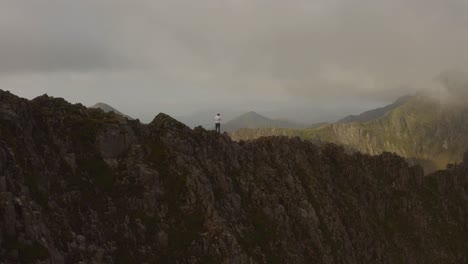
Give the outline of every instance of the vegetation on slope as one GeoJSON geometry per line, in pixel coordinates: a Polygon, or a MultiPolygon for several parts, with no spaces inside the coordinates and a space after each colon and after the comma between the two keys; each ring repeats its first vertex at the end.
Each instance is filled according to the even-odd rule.
{"type": "Polygon", "coordinates": [[[404,157],[419,160],[430,161],[432,166],[427,163],[425,167],[429,171],[443,168],[449,163],[460,162],[463,153],[468,147],[468,106],[461,104],[446,104],[425,96],[415,96],[405,103],[389,112],[382,117],[368,122],[338,123],[311,129],[263,129],[253,130],[243,129],[232,133],[232,137],[237,140],[257,138],[263,136],[282,135],[292,137],[296,136],[309,140],[315,140],[338,143],[362,152],[372,154],[378,154],[385,151],[394,152],[404,157]]]}

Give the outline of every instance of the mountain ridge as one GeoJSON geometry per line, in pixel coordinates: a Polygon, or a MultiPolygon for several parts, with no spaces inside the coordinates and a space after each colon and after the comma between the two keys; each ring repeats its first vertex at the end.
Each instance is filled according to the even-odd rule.
{"type": "Polygon", "coordinates": [[[366,122],[335,123],[312,129],[242,129],[230,134],[234,140],[246,140],[266,136],[280,135],[293,137],[298,136],[305,139],[316,140],[341,144],[362,152],[375,155],[387,151],[394,152],[406,158],[425,161],[425,168],[428,172],[445,168],[446,164],[460,161],[464,151],[468,146],[468,138],[465,132],[468,128],[468,108],[463,104],[448,104],[440,102],[430,97],[421,95],[412,97],[404,103],[388,112],[382,117],[366,122]]]}
{"type": "Polygon", "coordinates": [[[388,153],[375,156],[345,152],[343,148],[333,144],[316,145],[298,138],[269,137],[247,142],[234,143],[226,133],[220,134],[200,128],[192,129],[165,114],[159,114],[147,125],[135,120],[125,120],[115,114],[71,104],[62,99],[43,96],[28,101],[0,90],[0,213],[0,259],[6,263],[80,263],[307,263],[437,263],[464,263],[468,259],[465,220],[468,213],[468,153],[461,163],[426,177],[419,166],[411,166],[401,157],[388,153]]]}
{"type": "Polygon", "coordinates": [[[222,129],[229,132],[234,131],[241,128],[258,128],[267,127],[271,128],[271,127],[294,128],[299,128],[306,127],[306,125],[286,119],[272,119],[264,116],[254,111],[249,111],[235,118],[230,120],[223,124],[222,129]]]}
{"type": "Polygon", "coordinates": [[[349,115],[338,121],[335,123],[340,123],[363,122],[368,122],[379,118],[383,116],[389,112],[390,111],[402,105],[412,98],[414,96],[410,95],[406,95],[397,99],[397,100],[390,104],[383,107],[378,108],[366,111],[361,113],[357,115],[349,115]]]}

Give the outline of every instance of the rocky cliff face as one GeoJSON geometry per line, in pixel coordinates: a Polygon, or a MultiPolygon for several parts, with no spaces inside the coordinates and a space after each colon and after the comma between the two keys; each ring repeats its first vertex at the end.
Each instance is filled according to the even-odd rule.
{"type": "Polygon", "coordinates": [[[193,130],[161,113],[148,125],[126,120],[114,114],[67,103],[63,100],[43,96],[29,101],[0,90],[0,263],[176,263],[466,263],[468,259],[467,245],[468,183],[468,155],[464,163],[425,177],[420,167],[411,167],[400,157],[387,153],[377,156],[347,153],[339,146],[328,144],[319,147],[298,138],[272,137],[249,142],[235,143],[227,136],[200,129],[193,130]]]}

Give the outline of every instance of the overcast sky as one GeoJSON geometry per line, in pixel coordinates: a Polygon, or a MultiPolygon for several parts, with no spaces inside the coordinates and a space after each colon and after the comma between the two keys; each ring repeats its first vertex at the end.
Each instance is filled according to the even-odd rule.
{"type": "Polygon", "coordinates": [[[198,111],[228,109],[233,111],[254,110],[279,117],[295,117],[309,122],[335,118],[351,111],[360,111],[393,101],[397,97],[420,88],[443,71],[451,69],[466,70],[468,65],[468,1],[461,0],[242,0],[67,0],[0,0],[0,88],[31,99],[43,93],[88,105],[103,101],[132,116],[148,120],[161,111],[177,116],[193,114],[198,111]]]}

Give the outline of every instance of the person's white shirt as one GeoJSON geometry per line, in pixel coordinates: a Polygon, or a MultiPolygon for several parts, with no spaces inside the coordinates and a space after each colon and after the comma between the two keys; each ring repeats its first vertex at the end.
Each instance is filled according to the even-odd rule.
{"type": "Polygon", "coordinates": [[[221,117],[218,115],[216,115],[215,118],[215,123],[217,124],[221,123],[221,117]]]}

